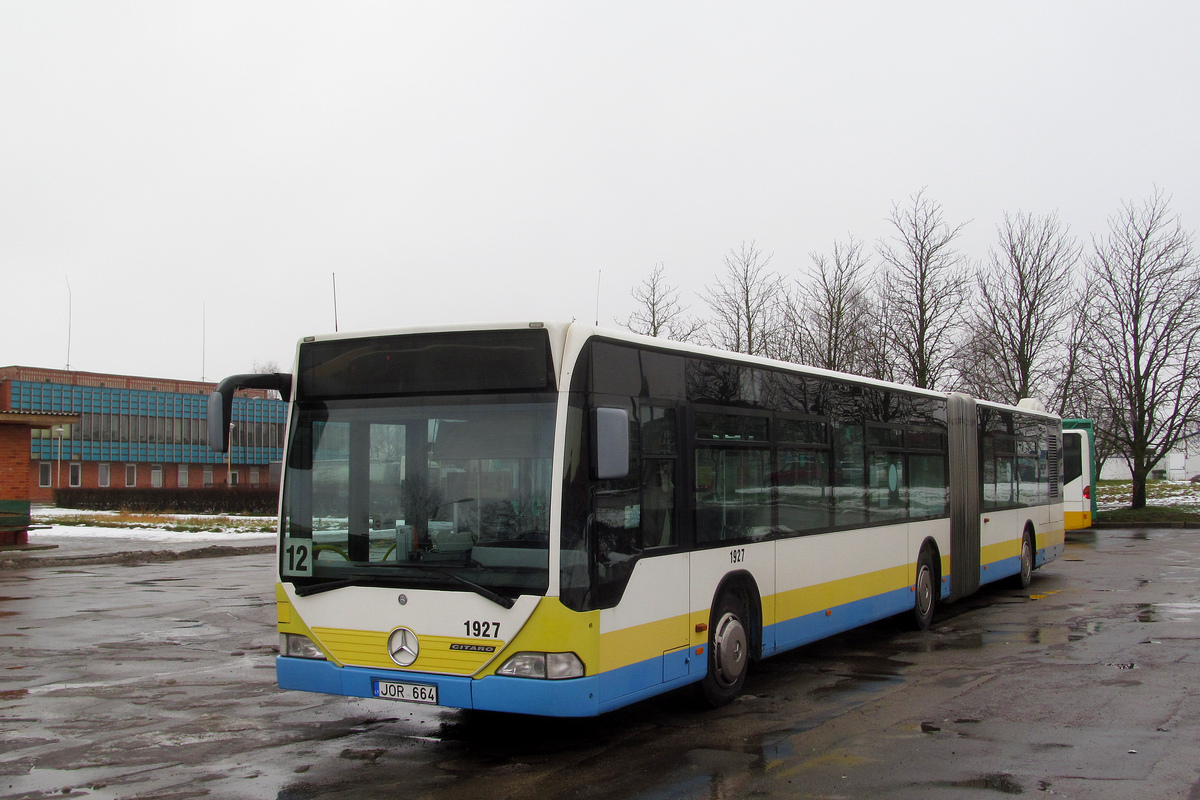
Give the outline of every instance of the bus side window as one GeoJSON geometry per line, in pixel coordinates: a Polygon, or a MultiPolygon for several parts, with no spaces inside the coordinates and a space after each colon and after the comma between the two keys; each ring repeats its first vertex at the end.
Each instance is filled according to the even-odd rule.
{"type": "Polygon", "coordinates": [[[642,544],[645,549],[676,546],[677,542],[676,508],[677,418],[674,408],[642,405],[639,410],[643,459],[642,482],[642,544]]]}
{"type": "Polygon", "coordinates": [[[643,466],[643,493],[641,514],[643,545],[646,549],[673,546],[677,543],[677,534],[674,522],[675,512],[675,460],[662,458],[645,458],[643,466]]]}
{"type": "Polygon", "coordinates": [[[695,451],[696,467],[695,510],[695,533],[697,543],[765,538],[772,530],[772,488],[769,483],[770,479],[771,449],[763,447],[742,448],[697,446],[695,451]]]}

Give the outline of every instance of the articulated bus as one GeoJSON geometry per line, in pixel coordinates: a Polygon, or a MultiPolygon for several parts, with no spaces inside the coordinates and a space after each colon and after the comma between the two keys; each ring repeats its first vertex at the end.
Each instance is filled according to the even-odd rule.
{"type": "Polygon", "coordinates": [[[727,703],[742,691],[750,662],[883,618],[906,613],[924,629],[938,607],[1003,578],[1027,586],[1033,570],[1062,554],[1061,420],[1035,407],[1015,407],[581,325],[533,323],[311,336],[299,343],[294,373],[228,377],[209,399],[210,442],[226,448],[231,395],[239,385],[279,389],[291,402],[280,509],[277,678],[281,688],[457,707],[556,716],[593,716],[691,683],[712,706],[727,703]]]}

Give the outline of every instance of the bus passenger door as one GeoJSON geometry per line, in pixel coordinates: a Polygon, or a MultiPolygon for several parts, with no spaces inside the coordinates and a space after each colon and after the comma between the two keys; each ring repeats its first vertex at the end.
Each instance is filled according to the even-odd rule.
{"type": "Polygon", "coordinates": [[[679,420],[675,408],[644,404],[639,409],[642,449],[642,493],[641,522],[643,546],[643,565],[653,574],[656,591],[652,601],[660,611],[660,629],[663,657],[663,682],[684,678],[688,673],[689,630],[690,556],[681,546],[679,519],[680,498],[679,420]]]}

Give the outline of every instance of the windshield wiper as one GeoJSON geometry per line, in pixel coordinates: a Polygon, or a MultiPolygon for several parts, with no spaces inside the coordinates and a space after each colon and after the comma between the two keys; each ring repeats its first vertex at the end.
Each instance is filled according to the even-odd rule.
{"type": "MultiPolygon", "coordinates": [[[[302,597],[356,585],[383,585],[403,588],[412,585],[405,581],[362,578],[358,579],[341,579],[328,581],[321,583],[295,586],[295,594],[302,597]]],[[[467,587],[481,596],[507,609],[514,607],[515,599],[502,595],[452,572],[438,568],[425,567],[425,569],[447,577],[467,587]]]]}
{"type": "Polygon", "coordinates": [[[300,585],[295,585],[295,594],[302,597],[346,587],[359,583],[355,580],[343,579],[339,579],[316,584],[300,585]]]}
{"type": "Polygon", "coordinates": [[[433,568],[435,571],[450,578],[459,582],[481,596],[507,609],[511,609],[515,604],[515,600],[511,598],[497,593],[485,587],[475,583],[457,574],[440,569],[433,568]]]}

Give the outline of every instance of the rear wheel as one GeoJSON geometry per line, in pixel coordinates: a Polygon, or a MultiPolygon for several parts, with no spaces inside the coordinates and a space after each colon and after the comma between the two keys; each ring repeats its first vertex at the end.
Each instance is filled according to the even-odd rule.
{"type": "Polygon", "coordinates": [[[706,702],[714,707],[725,705],[741,693],[744,686],[749,658],[749,617],[744,600],[739,593],[727,591],[723,593],[715,606],[710,629],[707,672],[700,686],[702,695],[706,702]]]}
{"type": "Polygon", "coordinates": [[[932,623],[937,603],[937,584],[933,556],[928,548],[922,550],[918,560],[915,579],[915,586],[914,623],[919,630],[927,630],[932,623]]]}

